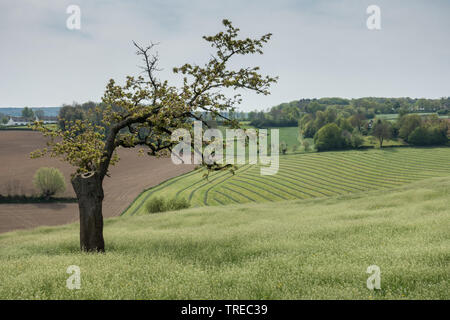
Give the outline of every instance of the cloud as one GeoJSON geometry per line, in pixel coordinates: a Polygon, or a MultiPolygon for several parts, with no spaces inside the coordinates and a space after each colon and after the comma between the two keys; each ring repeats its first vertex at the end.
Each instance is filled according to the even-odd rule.
{"type": "Polygon", "coordinates": [[[255,36],[270,32],[274,34],[263,55],[236,61],[243,64],[260,65],[263,72],[281,77],[279,83],[274,86],[270,97],[244,94],[243,110],[264,109],[281,102],[307,97],[340,96],[347,97],[386,96],[438,97],[448,95],[450,64],[449,60],[450,46],[447,38],[450,23],[446,16],[450,8],[447,1],[361,1],[357,0],[325,1],[133,1],[47,1],[30,0],[0,3],[0,99],[0,106],[55,106],[74,101],[100,100],[108,79],[123,80],[126,75],[137,74],[139,61],[135,55],[131,40],[142,43],[161,42],[158,48],[164,70],[160,76],[175,81],[170,69],[186,62],[204,62],[211,51],[200,37],[205,34],[212,34],[220,30],[222,18],[229,18],[240,28],[245,36],[255,36]],[[366,27],[366,9],[372,3],[381,7],[382,31],[369,31],[366,27]],[[81,31],[71,31],[66,28],[66,7],[75,3],[81,7],[81,31]]]}

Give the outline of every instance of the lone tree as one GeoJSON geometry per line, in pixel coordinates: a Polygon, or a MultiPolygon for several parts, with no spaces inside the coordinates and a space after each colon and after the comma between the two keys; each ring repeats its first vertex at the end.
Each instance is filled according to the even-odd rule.
{"type": "Polygon", "coordinates": [[[380,148],[382,148],[382,147],[384,140],[387,140],[391,138],[392,134],[392,127],[390,123],[388,121],[379,119],[374,125],[372,131],[372,135],[378,139],[380,148]]]}
{"type": "Polygon", "coordinates": [[[30,120],[34,117],[34,113],[32,109],[28,107],[24,107],[24,109],[22,109],[22,118],[23,116],[26,120],[30,120]]]}
{"type": "Polygon", "coordinates": [[[33,152],[31,157],[39,157],[47,154],[61,159],[78,168],[72,175],[71,182],[78,198],[80,217],[80,246],[82,251],[91,251],[104,252],[102,202],[104,197],[103,188],[103,180],[108,174],[109,166],[115,164],[119,159],[116,152],[118,147],[131,148],[138,146],[147,146],[149,155],[167,154],[176,142],[171,141],[171,133],[179,127],[189,128],[191,118],[207,123],[201,116],[208,113],[223,118],[221,112],[233,110],[241,101],[239,93],[230,98],[220,90],[227,89],[246,89],[267,96],[271,84],[278,79],[258,73],[259,67],[249,67],[233,70],[227,65],[234,56],[253,54],[262,54],[263,45],[272,37],[270,33],[255,39],[238,37],[239,29],[232,26],[231,21],[223,20],[225,30],[214,35],[203,37],[215,51],[205,65],[186,64],[173,69],[174,73],[182,75],[183,81],[181,86],[173,86],[157,77],[159,55],[153,53],[155,44],[144,47],[133,42],[144,63],[143,74],[136,77],[128,76],[123,86],[118,85],[111,79],[107,85],[102,101],[103,105],[95,110],[102,115],[102,125],[94,125],[83,119],[65,122],[64,129],[51,130],[43,126],[43,122],[35,122],[34,127],[48,137],[47,148],[33,152]]]}

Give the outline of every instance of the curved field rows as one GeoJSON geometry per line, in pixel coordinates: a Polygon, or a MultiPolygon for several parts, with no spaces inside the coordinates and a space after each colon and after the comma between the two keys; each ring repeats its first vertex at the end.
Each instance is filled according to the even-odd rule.
{"type": "Polygon", "coordinates": [[[123,214],[128,215],[140,214],[145,212],[145,202],[156,196],[162,196],[166,198],[177,197],[182,197],[189,200],[192,206],[221,205],[237,203],[275,201],[321,197],[326,197],[378,189],[392,188],[415,181],[432,177],[450,175],[450,148],[395,148],[387,150],[346,151],[338,152],[314,153],[284,156],[280,156],[280,165],[278,173],[272,176],[261,176],[259,165],[241,165],[234,176],[228,171],[211,173],[208,181],[202,178],[204,170],[198,170],[170,180],[163,183],[142,193],[135,201],[123,214]]]}

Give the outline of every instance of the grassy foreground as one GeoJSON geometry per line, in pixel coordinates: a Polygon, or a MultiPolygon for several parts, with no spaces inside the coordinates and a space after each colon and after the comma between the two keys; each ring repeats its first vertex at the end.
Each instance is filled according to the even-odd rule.
{"type": "Polygon", "coordinates": [[[78,224],[41,228],[31,231],[20,231],[0,235],[0,299],[215,299],[449,299],[450,223],[450,177],[440,177],[417,182],[389,190],[382,190],[317,199],[297,200],[282,202],[194,208],[178,212],[107,219],[105,226],[107,254],[83,254],[78,252],[78,224]],[[381,268],[381,290],[371,291],[366,288],[367,267],[374,264],[381,268]],[[81,290],[66,289],[66,270],[69,265],[78,265],[81,269],[81,290]]]}

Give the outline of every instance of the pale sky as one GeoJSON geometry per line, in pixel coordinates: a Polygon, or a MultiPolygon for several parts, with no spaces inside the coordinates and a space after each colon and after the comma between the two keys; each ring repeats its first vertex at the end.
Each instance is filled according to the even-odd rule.
{"type": "Polygon", "coordinates": [[[129,75],[137,74],[140,61],[135,55],[132,39],[141,43],[160,42],[158,49],[163,70],[160,77],[175,81],[171,69],[184,63],[204,63],[212,52],[201,36],[214,34],[222,29],[221,20],[227,18],[242,30],[243,36],[259,36],[270,31],[274,37],[266,47],[264,55],[238,60],[234,67],[260,65],[262,72],[281,77],[269,96],[245,94],[241,110],[265,109],[277,104],[303,98],[337,97],[355,98],[369,96],[437,98],[450,95],[450,0],[369,0],[312,0],[282,1],[241,0],[231,1],[201,0],[175,1],[133,0],[129,1],[107,0],[50,1],[38,0],[0,1],[0,107],[59,106],[64,103],[100,101],[108,79],[113,78],[120,83],[129,75]],[[381,8],[381,30],[368,30],[366,26],[367,15],[366,8],[373,3],[381,8]],[[67,8],[72,3],[81,8],[81,30],[66,29],[67,8]]]}

